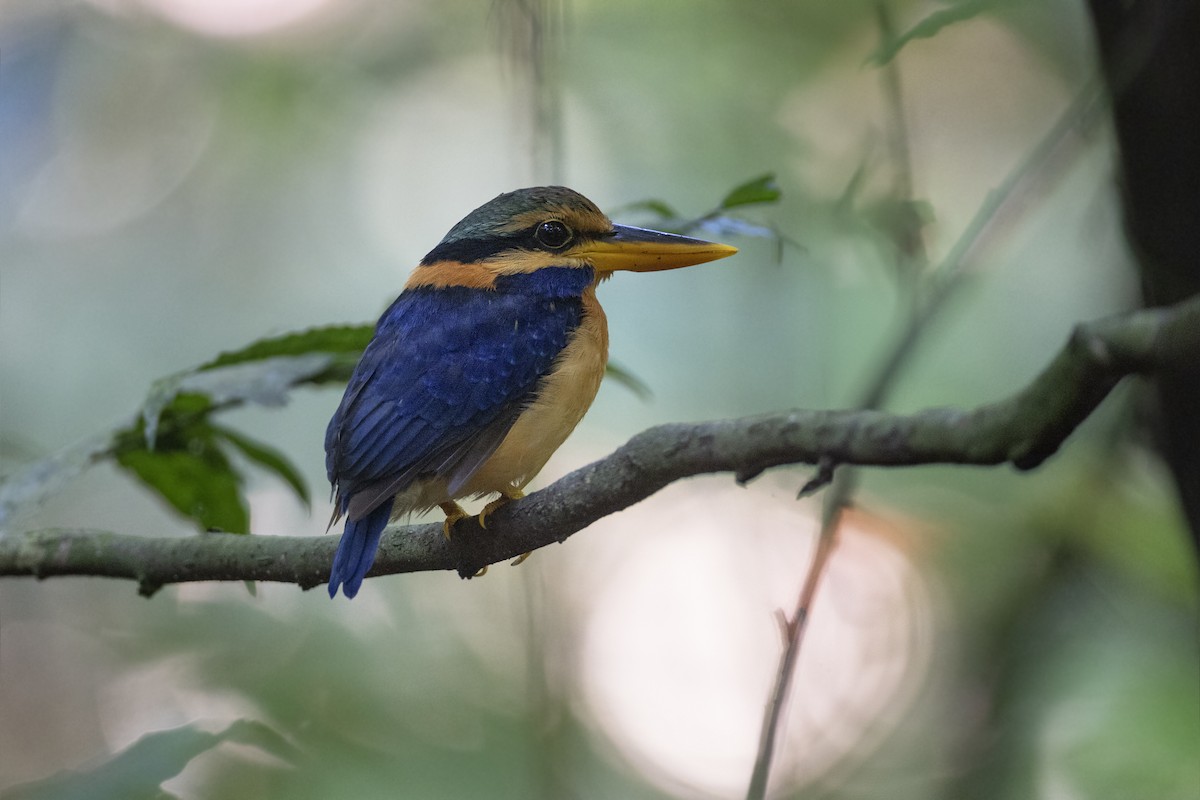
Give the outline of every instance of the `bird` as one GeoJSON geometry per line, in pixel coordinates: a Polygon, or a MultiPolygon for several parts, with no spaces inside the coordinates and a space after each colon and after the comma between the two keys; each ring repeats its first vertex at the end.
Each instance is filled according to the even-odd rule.
{"type": "Polygon", "coordinates": [[[564,186],[542,186],[503,193],[466,215],[415,267],[400,294],[381,316],[325,432],[326,467],[335,505],[329,527],[346,519],[327,583],[330,596],[355,597],[374,562],[382,532],[391,519],[440,507],[446,515],[443,530],[448,538],[455,523],[468,516],[457,500],[500,495],[479,513],[480,526],[497,507],[523,496],[523,489],[578,424],[597,394],[609,358],[607,320],[595,294],[598,284],[617,270],[646,272],[679,268],[723,258],[738,252],[733,246],[613,223],[592,201],[564,186]]]}

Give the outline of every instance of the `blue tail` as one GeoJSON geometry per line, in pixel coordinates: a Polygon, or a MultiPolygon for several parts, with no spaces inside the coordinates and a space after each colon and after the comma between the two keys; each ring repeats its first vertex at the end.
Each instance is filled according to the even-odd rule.
{"type": "Polygon", "coordinates": [[[364,517],[354,521],[347,521],[333,561],[328,588],[330,597],[334,599],[340,585],[346,598],[353,598],[358,592],[364,578],[374,562],[381,534],[387,523],[391,513],[392,501],[388,499],[364,517]]]}

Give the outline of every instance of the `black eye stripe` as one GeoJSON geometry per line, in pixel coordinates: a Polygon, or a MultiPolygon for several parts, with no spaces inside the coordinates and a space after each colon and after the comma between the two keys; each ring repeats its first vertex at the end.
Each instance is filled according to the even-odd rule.
{"type": "Polygon", "coordinates": [[[457,261],[463,263],[475,263],[525,245],[525,235],[502,236],[471,238],[441,243],[426,255],[421,264],[429,264],[444,260],[457,261]]]}
{"type": "MultiPolygon", "coordinates": [[[[566,224],[556,219],[551,219],[517,231],[477,236],[441,242],[421,260],[421,264],[426,265],[445,260],[466,263],[476,263],[509,251],[533,248],[556,253],[580,239],[579,235],[566,224]],[[549,226],[549,230],[544,230],[544,226],[549,226]],[[546,236],[553,233],[558,236],[546,236]]],[[[590,238],[597,235],[589,232],[584,238],[590,238]]]]}

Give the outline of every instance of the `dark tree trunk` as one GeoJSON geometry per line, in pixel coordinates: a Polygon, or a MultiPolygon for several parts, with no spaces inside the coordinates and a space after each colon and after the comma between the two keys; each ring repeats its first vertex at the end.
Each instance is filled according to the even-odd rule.
{"type": "MultiPolygon", "coordinates": [[[[1200,0],[1089,0],[1102,70],[1112,98],[1115,129],[1120,150],[1123,197],[1128,238],[1139,263],[1145,305],[1170,305],[1200,292],[1200,0]]],[[[1200,353],[1191,367],[1158,378],[1153,387],[1156,437],[1160,449],[1175,478],[1183,511],[1200,552],[1200,353]]]]}

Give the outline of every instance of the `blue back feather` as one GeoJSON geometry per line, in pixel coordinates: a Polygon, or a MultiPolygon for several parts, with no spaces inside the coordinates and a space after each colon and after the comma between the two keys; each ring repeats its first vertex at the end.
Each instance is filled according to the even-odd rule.
{"type": "Polygon", "coordinates": [[[331,596],[341,581],[350,597],[372,563],[380,534],[389,516],[394,496],[420,477],[439,474],[458,487],[484,462],[535,395],[540,379],[548,373],[582,317],[582,294],[595,278],[592,269],[561,267],[497,278],[495,291],[458,287],[406,289],[382,316],[325,434],[327,473],[336,490],[338,512],[348,518],[331,577],[331,596]]]}

